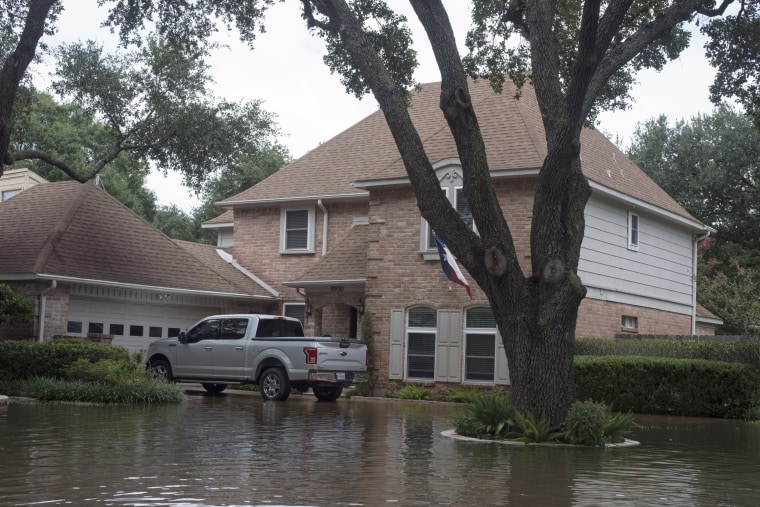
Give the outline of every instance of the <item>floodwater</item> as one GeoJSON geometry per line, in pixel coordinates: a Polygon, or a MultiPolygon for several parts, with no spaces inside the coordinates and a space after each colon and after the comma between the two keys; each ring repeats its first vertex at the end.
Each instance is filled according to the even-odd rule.
{"type": "Polygon", "coordinates": [[[457,441],[441,435],[461,406],[381,400],[342,399],[335,403],[319,403],[311,396],[293,396],[286,402],[264,402],[256,395],[231,392],[215,397],[191,390],[188,402],[177,406],[121,407],[15,403],[0,409],[0,506],[74,505],[153,506],[443,506],[755,506],[760,504],[760,424],[737,421],[659,418],[640,418],[645,427],[632,435],[641,446],[615,449],[557,448],[457,441]]]}

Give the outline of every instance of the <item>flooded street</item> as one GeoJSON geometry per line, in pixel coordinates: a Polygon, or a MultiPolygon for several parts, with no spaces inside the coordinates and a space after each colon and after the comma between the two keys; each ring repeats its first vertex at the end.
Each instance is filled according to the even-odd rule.
{"type": "Polygon", "coordinates": [[[0,506],[60,505],[177,506],[424,506],[430,505],[589,506],[756,506],[760,497],[760,424],[730,421],[642,418],[645,427],[632,436],[643,444],[634,448],[598,449],[529,447],[455,441],[441,435],[461,406],[444,404],[352,399],[318,404],[312,396],[294,396],[286,402],[262,402],[258,395],[227,393],[217,398],[195,391],[184,405],[163,407],[115,407],[44,404],[13,404],[0,410],[0,506]]]}

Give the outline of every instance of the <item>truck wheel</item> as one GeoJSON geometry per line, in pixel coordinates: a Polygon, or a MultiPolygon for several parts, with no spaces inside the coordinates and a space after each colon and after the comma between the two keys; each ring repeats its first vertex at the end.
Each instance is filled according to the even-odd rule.
{"type": "Polygon", "coordinates": [[[202,386],[208,393],[215,395],[220,393],[224,391],[228,386],[227,384],[205,383],[203,383],[202,386]]]}
{"type": "Polygon", "coordinates": [[[342,387],[322,386],[315,386],[311,388],[313,392],[318,401],[332,402],[337,400],[341,396],[343,388],[342,387]]]}
{"type": "Polygon", "coordinates": [[[264,400],[277,401],[284,401],[290,396],[290,383],[286,372],[280,368],[268,368],[262,375],[259,381],[259,388],[261,396],[264,400]]]}
{"type": "Polygon", "coordinates": [[[162,380],[170,383],[173,379],[171,367],[169,363],[165,360],[159,359],[160,360],[151,361],[150,364],[153,374],[153,378],[157,380],[162,380]]]}

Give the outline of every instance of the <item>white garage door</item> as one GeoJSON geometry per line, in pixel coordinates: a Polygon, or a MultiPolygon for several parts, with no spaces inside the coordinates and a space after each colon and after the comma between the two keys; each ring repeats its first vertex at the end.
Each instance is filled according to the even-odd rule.
{"type": "Polygon", "coordinates": [[[114,336],[113,344],[127,348],[131,351],[135,351],[147,349],[148,344],[156,339],[174,336],[205,316],[222,313],[222,309],[218,307],[180,306],[143,304],[120,301],[110,301],[76,297],[72,296],[69,303],[68,334],[85,336],[89,333],[102,333],[114,336]]]}

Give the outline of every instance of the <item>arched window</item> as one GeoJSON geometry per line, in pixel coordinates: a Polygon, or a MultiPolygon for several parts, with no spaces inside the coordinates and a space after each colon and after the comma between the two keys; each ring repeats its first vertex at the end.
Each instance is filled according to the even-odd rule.
{"type": "Polygon", "coordinates": [[[497,326],[492,312],[489,307],[474,307],[466,310],[465,329],[465,370],[464,380],[468,381],[493,383],[495,381],[497,341],[497,326]]]}
{"type": "Polygon", "coordinates": [[[407,316],[407,365],[406,378],[415,379],[433,380],[435,373],[435,362],[437,319],[437,310],[429,307],[416,307],[409,310],[407,316]]]}

